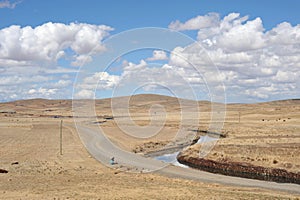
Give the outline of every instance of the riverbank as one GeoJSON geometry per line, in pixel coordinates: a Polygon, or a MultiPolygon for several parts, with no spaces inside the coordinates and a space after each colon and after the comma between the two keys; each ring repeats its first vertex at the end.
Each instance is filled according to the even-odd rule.
{"type": "Polygon", "coordinates": [[[149,157],[169,163],[172,163],[177,166],[184,167],[189,167],[202,170],[207,172],[231,176],[254,179],[268,181],[283,183],[293,183],[300,184],[300,173],[291,172],[284,169],[267,167],[262,166],[254,165],[250,163],[242,162],[233,162],[227,159],[223,159],[222,161],[214,161],[216,160],[190,156],[195,154],[195,149],[193,145],[197,146],[201,145],[205,142],[208,142],[214,140],[214,138],[207,136],[200,136],[199,139],[193,141],[189,143],[185,141],[186,142],[176,142],[169,147],[146,153],[145,156],[149,157]]]}
{"type": "MultiPolygon", "coordinates": [[[[0,104],[1,109],[10,109],[15,110],[17,114],[0,113],[1,118],[0,125],[1,164],[0,168],[8,171],[8,173],[0,173],[0,194],[3,199],[35,199],[59,197],[63,199],[92,199],[96,198],[117,199],[179,199],[213,199],[288,199],[299,198],[300,184],[282,184],[220,175],[190,168],[183,168],[169,165],[152,173],[129,173],[115,169],[108,168],[93,158],[87,151],[79,138],[75,128],[63,126],[63,156],[59,152],[59,125],[61,120],[47,115],[48,113],[64,118],[64,124],[72,124],[73,120],[65,116],[71,116],[71,101],[63,100],[27,100],[0,104]],[[161,191],[164,195],[163,197],[156,191],[161,191]]],[[[293,170],[297,172],[300,168],[299,149],[300,108],[298,103],[280,102],[275,107],[273,103],[249,105],[228,105],[226,120],[222,131],[226,134],[226,138],[220,138],[216,146],[206,158],[218,161],[224,159],[238,160],[250,162],[255,165],[260,163],[264,166],[286,167],[287,171],[293,170]],[[237,112],[241,110],[241,122],[237,121],[237,112]]],[[[159,103],[165,105],[169,113],[165,125],[159,134],[154,137],[143,139],[136,139],[123,132],[117,125],[114,120],[106,120],[104,116],[111,116],[109,100],[97,100],[96,108],[97,116],[101,116],[96,123],[91,123],[85,116],[81,120],[96,130],[99,124],[108,138],[115,144],[126,151],[131,152],[139,145],[146,144],[150,147],[143,150],[149,151],[156,149],[161,149],[173,140],[177,141],[186,138],[186,134],[177,136],[179,125],[180,113],[178,108],[171,98],[154,98],[150,101],[148,96],[141,100],[133,102],[132,118],[140,125],[147,125],[149,113],[146,106],[159,103]]],[[[208,110],[201,106],[201,119],[200,130],[207,130],[210,120],[208,110]]],[[[121,155],[115,153],[118,162],[120,157],[130,164],[133,160],[130,155],[126,153],[121,155]]],[[[196,130],[196,126],[186,130],[199,135],[207,133],[196,130]]],[[[92,138],[89,143],[97,143],[92,138]]],[[[110,149],[105,151],[111,153],[110,149]]]]}
{"type": "Polygon", "coordinates": [[[173,154],[173,153],[182,151],[183,149],[192,145],[196,143],[200,138],[200,136],[193,134],[188,134],[185,138],[181,138],[174,141],[151,142],[148,142],[138,146],[132,151],[135,153],[141,153],[143,156],[148,157],[152,157],[162,156],[168,154],[173,154]]]}
{"type": "Polygon", "coordinates": [[[209,172],[214,173],[230,176],[234,176],[238,177],[256,179],[260,180],[277,182],[282,183],[293,183],[300,184],[300,173],[290,172],[284,169],[264,167],[262,166],[256,166],[249,163],[233,162],[226,160],[222,162],[204,158],[196,157],[192,157],[189,148],[187,150],[180,152],[177,157],[178,162],[182,164],[193,168],[198,169],[209,172]]]}

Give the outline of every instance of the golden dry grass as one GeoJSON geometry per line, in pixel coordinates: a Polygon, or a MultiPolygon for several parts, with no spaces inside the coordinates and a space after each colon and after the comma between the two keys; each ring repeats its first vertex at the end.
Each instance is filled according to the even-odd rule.
{"type": "MultiPolygon", "coordinates": [[[[67,100],[43,100],[39,99],[0,104],[0,110],[9,109],[15,110],[17,114],[1,113],[0,130],[0,167],[8,170],[9,174],[0,174],[0,199],[105,199],[257,199],[295,199],[300,196],[271,191],[203,183],[197,181],[169,178],[154,174],[137,174],[121,172],[105,167],[91,157],[81,143],[75,130],[69,127],[65,126],[63,130],[63,155],[59,155],[59,125],[60,119],[54,118],[55,115],[72,116],[71,102],[67,100]],[[11,165],[17,160],[18,164],[11,165]]],[[[221,140],[209,156],[215,159],[226,157],[233,160],[242,160],[256,164],[286,168],[293,171],[299,171],[299,132],[300,106],[298,101],[284,101],[272,103],[249,105],[229,105],[225,125],[223,131],[228,133],[228,137],[221,140]],[[238,123],[238,112],[241,112],[241,122],[238,123]],[[257,159],[268,159],[264,162],[257,159]],[[277,163],[272,162],[276,159],[277,163]]],[[[154,103],[166,106],[168,117],[164,130],[159,136],[146,139],[131,140],[131,137],[123,133],[116,125],[113,120],[108,120],[101,125],[110,138],[124,149],[132,150],[138,145],[151,141],[165,141],[172,140],[178,129],[179,107],[177,99],[145,95],[133,100],[131,113],[136,121],[142,125],[149,123],[148,107],[144,104],[150,105],[154,103]]],[[[109,106],[109,100],[97,101],[97,115],[112,115],[109,106]]],[[[209,106],[208,102],[203,102],[202,108],[203,114],[200,123],[202,128],[208,127],[209,119],[209,106]]],[[[72,124],[74,120],[64,117],[64,123],[72,124]]]]}

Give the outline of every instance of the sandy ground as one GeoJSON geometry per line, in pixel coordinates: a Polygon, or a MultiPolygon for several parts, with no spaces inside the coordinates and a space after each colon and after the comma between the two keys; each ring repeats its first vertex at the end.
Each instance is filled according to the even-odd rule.
{"type": "MultiPolygon", "coordinates": [[[[206,158],[224,162],[229,161],[249,163],[259,166],[284,169],[293,172],[300,173],[300,100],[291,100],[287,101],[274,102],[252,105],[228,105],[227,118],[224,127],[222,131],[227,134],[227,137],[219,140],[218,143],[206,158]],[[238,120],[238,114],[240,111],[240,120],[238,120]]],[[[198,144],[191,147],[194,151],[192,156],[198,156],[199,149],[202,145],[198,144]]]]}
{"type": "MultiPolygon", "coordinates": [[[[1,113],[0,130],[0,168],[8,170],[8,174],[0,174],[0,199],[144,199],[286,199],[299,199],[300,196],[280,192],[248,188],[232,187],[216,184],[208,184],[197,181],[166,177],[155,174],[127,173],[105,167],[90,156],[79,139],[76,131],[68,126],[63,127],[63,155],[59,155],[59,127],[60,119],[54,118],[54,115],[72,116],[70,101],[54,101],[32,100],[0,105],[1,110],[14,110],[18,113],[1,113]]],[[[250,162],[258,162],[257,160],[251,161],[259,151],[268,161],[261,164],[273,165],[273,159],[277,160],[277,165],[285,168],[284,162],[293,164],[289,169],[299,171],[297,154],[290,153],[290,143],[294,143],[294,149],[299,152],[299,126],[299,103],[291,104],[287,111],[281,103],[280,110],[261,112],[257,115],[251,106],[245,108],[241,105],[231,108],[225,124],[224,131],[228,133],[228,138],[219,142],[216,148],[221,148],[217,153],[229,157],[236,154],[225,150],[229,145],[238,141],[243,146],[235,147],[243,157],[250,157],[250,162]],[[281,145],[280,149],[285,148],[283,152],[275,148],[265,154],[261,151],[266,151],[270,148],[256,149],[255,145],[264,146],[271,144],[285,143],[287,147],[281,145]],[[241,149],[248,146],[252,143],[253,151],[245,151],[249,155],[244,154],[241,149]],[[238,112],[241,112],[241,122],[238,124],[238,112]],[[274,135],[276,139],[270,139],[270,133],[274,135]],[[279,140],[277,130],[281,130],[279,140]],[[262,118],[270,120],[262,122],[262,118]],[[262,140],[262,136],[266,136],[266,140],[262,140]],[[276,155],[269,155],[271,151],[276,155]],[[251,120],[252,125],[248,125],[251,120]]],[[[178,128],[178,112],[173,112],[178,108],[178,104],[172,99],[168,99],[167,110],[173,113],[169,117],[164,130],[160,136],[147,139],[130,140],[131,137],[118,130],[113,120],[107,120],[101,125],[111,139],[117,144],[127,150],[133,150],[138,146],[150,141],[171,141],[174,137],[174,133],[178,128]]],[[[147,116],[147,107],[140,103],[139,108],[145,108],[145,116],[141,110],[134,118],[141,124],[149,123],[147,116]]],[[[106,101],[98,106],[99,110],[103,105],[101,115],[110,115],[106,101]]],[[[155,103],[165,102],[165,98],[160,100],[143,97],[149,105],[155,103]]],[[[210,119],[204,117],[200,127],[205,128],[210,119]]],[[[64,123],[73,123],[71,119],[64,118],[64,123]]],[[[219,159],[219,154],[211,154],[215,159],[219,159]]],[[[230,159],[244,159],[237,155],[230,159]]],[[[261,106],[262,111],[268,106],[261,106]]],[[[205,112],[203,116],[209,116],[205,112]]]]}

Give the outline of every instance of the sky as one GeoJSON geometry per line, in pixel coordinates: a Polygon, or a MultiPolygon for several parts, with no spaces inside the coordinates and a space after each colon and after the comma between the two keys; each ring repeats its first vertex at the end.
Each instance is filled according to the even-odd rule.
{"type": "Polygon", "coordinates": [[[222,1],[218,0],[185,1],[173,0],[157,1],[159,0],[147,1],[129,0],[119,1],[80,0],[76,1],[66,0],[41,1],[37,0],[0,0],[0,101],[4,102],[22,99],[41,98],[53,99],[90,98],[102,98],[143,93],[163,94],[193,99],[245,103],[253,103],[283,99],[300,98],[300,1],[292,0],[247,0],[243,1],[233,0],[222,1]]]}

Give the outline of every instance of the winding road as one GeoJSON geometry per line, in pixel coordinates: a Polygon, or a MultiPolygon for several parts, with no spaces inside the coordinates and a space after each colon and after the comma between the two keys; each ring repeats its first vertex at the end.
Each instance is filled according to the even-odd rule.
{"type": "Polygon", "coordinates": [[[287,192],[295,194],[300,194],[300,185],[287,183],[280,183],[272,182],[250,179],[235,177],[228,176],[217,174],[210,173],[194,169],[188,168],[184,168],[175,166],[156,160],[150,158],[146,158],[136,154],[121,150],[110,141],[101,131],[100,128],[98,131],[88,127],[81,125],[76,124],[77,131],[84,145],[92,156],[100,162],[108,166],[111,157],[116,157],[118,164],[114,167],[120,167],[121,171],[123,166],[127,171],[146,172],[152,172],[160,174],[165,176],[183,178],[187,179],[198,180],[202,182],[212,183],[216,183],[233,186],[244,187],[251,187],[267,189],[271,190],[287,192]]]}

